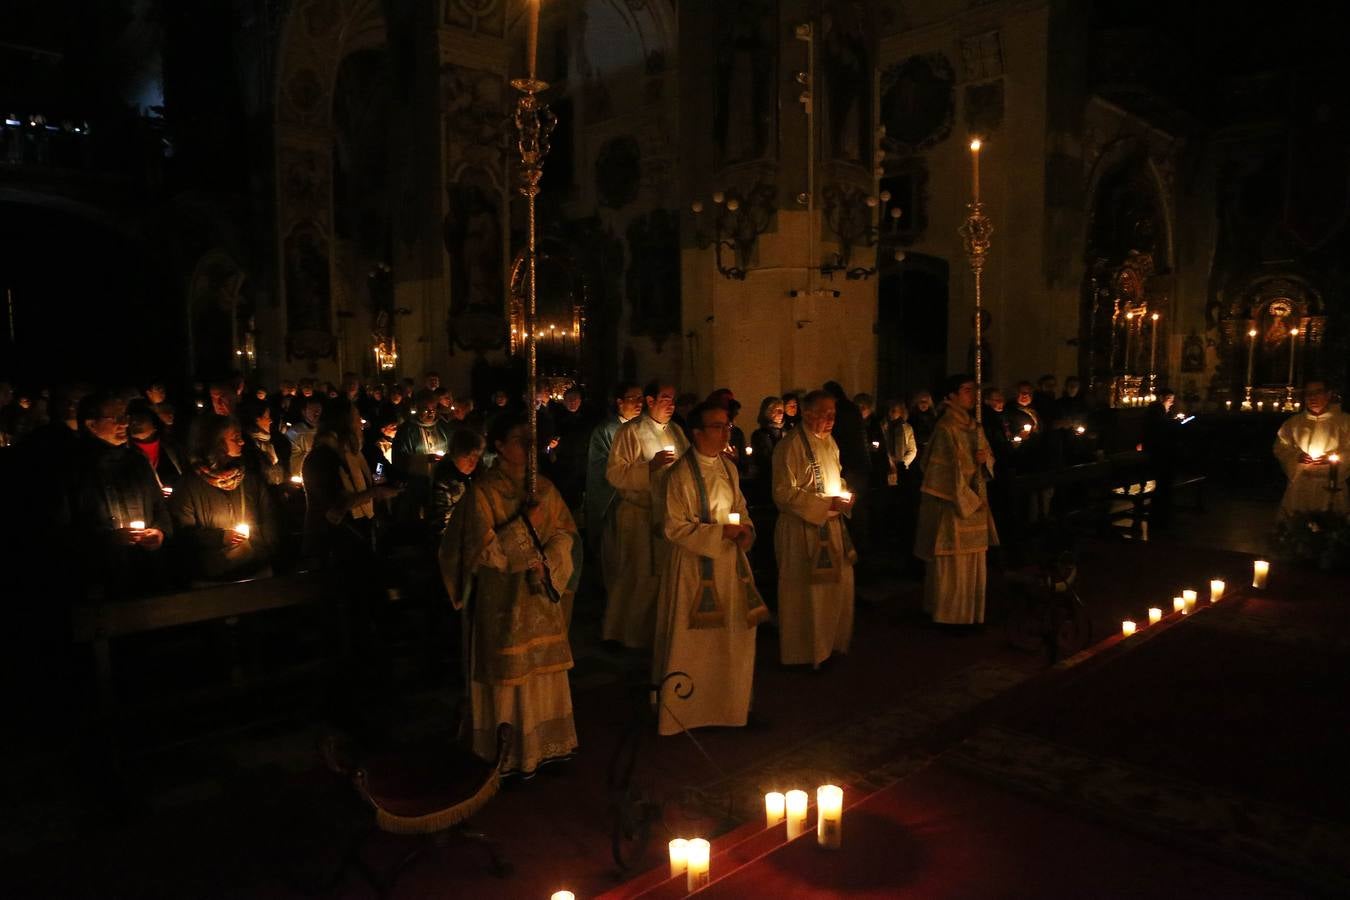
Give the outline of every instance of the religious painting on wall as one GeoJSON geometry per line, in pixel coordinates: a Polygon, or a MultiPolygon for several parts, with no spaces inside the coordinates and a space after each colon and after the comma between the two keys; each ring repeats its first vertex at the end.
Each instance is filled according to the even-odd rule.
{"type": "Polygon", "coordinates": [[[681,325],[679,230],[677,214],[667,210],[657,209],[635,220],[627,230],[629,261],[627,273],[627,290],[631,311],[631,333],[651,336],[659,346],[670,335],[678,332],[681,325]]]}
{"type": "Polygon", "coordinates": [[[715,39],[713,133],[719,167],[765,158],[773,146],[776,121],[776,88],[778,33],[777,4],[771,0],[733,0],[727,5],[722,27],[715,39]]]}
{"type": "Polygon", "coordinates": [[[934,53],[909,58],[888,68],[881,75],[880,123],[887,130],[881,144],[888,154],[907,155],[930,148],[950,136],[955,114],[955,74],[951,64],[943,54],[934,53]]]}

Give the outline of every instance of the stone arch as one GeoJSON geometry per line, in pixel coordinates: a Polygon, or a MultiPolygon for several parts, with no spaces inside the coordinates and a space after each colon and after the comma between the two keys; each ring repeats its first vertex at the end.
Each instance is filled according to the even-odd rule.
{"type": "Polygon", "coordinates": [[[314,360],[332,357],[336,349],[333,290],[341,284],[335,272],[332,146],[335,139],[333,99],[340,62],[349,53],[384,46],[387,42],[386,25],[379,0],[298,0],[291,8],[282,27],[275,86],[276,196],[276,234],[279,265],[278,290],[286,331],[287,357],[314,360]]]}

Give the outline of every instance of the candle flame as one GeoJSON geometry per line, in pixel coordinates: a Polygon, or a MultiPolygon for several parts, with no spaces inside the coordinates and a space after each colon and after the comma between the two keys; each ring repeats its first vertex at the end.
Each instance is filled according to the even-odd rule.
{"type": "Polygon", "coordinates": [[[1157,322],[1156,321],[1160,319],[1160,314],[1156,313],[1153,313],[1151,317],[1153,321],[1157,322]]]}
{"type": "Polygon", "coordinates": [[[982,143],[980,139],[976,138],[971,140],[970,145],[969,145],[972,152],[978,153],[982,147],[982,143]]]}
{"type": "Polygon", "coordinates": [[[1256,329],[1252,329],[1248,331],[1248,336],[1253,338],[1257,336],[1257,332],[1256,329]]]}
{"type": "Polygon", "coordinates": [[[1296,336],[1300,333],[1298,328],[1292,328],[1289,332],[1291,336],[1296,336]]]}

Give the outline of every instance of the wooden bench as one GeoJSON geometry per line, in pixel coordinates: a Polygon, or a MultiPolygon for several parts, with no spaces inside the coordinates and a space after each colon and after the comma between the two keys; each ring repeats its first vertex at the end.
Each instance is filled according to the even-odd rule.
{"type": "Polygon", "coordinates": [[[221,620],[232,622],[242,616],[312,603],[322,599],[322,583],[317,573],[302,572],[228,583],[202,588],[129,600],[88,602],[75,607],[71,615],[75,642],[91,644],[93,652],[100,713],[109,715],[116,707],[112,683],[111,642],[117,638],[181,626],[221,620]]]}

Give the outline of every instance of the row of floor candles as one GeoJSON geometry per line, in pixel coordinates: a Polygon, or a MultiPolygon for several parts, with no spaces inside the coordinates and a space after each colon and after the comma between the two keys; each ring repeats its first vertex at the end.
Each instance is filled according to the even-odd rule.
{"type": "MultiPolygon", "coordinates": [[[[1187,616],[1193,611],[1198,600],[1197,590],[1185,589],[1180,597],[1173,597],[1173,611],[1187,616]]],[[[1265,560],[1255,560],[1253,564],[1253,573],[1252,588],[1264,589],[1269,573],[1270,563],[1265,560]]],[[[1226,586],[1223,580],[1215,579],[1210,581],[1210,604],[1218,603],[1223,597],[1226,586]]],[[[1126,637],[1136,633],[1138,626],[1134,620],[1123,620],[1122,625],[1122,634],[1126,637]]],[[[1148,610],[1148,624],[1152,625],[1160,622],[1163,614],[1162,609],[1154,607],[1148,610]]]]}

